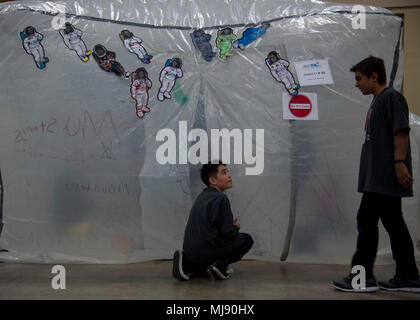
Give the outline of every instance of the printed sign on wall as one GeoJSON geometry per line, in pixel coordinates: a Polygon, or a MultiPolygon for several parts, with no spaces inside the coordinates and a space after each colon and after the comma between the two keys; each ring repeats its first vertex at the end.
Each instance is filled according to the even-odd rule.
{"type": "Polygon", "coordinates": [[[288,120],[292,119],[295,120],[318,120],[317,94],[313,93],[301,93],[295,96],[291,96],[285,92],[283,94],[283,119],[288,120]]]}
{"type": "Polygon", "coordinates": [[[317,60],[310,60],[295,62],[295,69],[301,86],[319,85],[326,84],[332,84],[334,83],[328,61],[328,59],[319,59],[317,60]]]}

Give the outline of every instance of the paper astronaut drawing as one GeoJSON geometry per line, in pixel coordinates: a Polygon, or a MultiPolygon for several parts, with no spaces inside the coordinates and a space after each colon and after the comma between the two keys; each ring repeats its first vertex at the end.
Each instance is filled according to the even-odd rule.
{"type": "Polygon", "coordinates": [[[263,22],[260,27],[256,27],[248,28],[243,32],[242,37],[237,40],[233,42],[233,48],[237,49],[244,50],[246,46],[257,40],[260,37],[266,33],[268,28],[270,27],[270,24],[266,22],[263,22]]]}
{"type": "Polygon", "coordinates": [[[233,48],[232,42],[237,39],[237,36],[233,33],[233,29],[229,27],[227,27],[218,31],[218,35],[216,39],[216,47],[219,48],[220,52],[219,53],[219,57],[224,61],[226,61],[228,57],[232,55],[232,46],[233,48]]]}
{"type": "Polygon", "coordinates": [[[112,72],[121,77],[127,79],[130,77],[130,72],[126,72],[122,65],[117,61],[115,59],[117,55],[113,52],[107,50],[102,44],[96,44],[93,50],[93,56],[95,60],[101,69],[107,72],[112,72]]]}
{"type": "Polygon", "coordinates": [[[161,70],[159,79],[161,83],[157,97],[159,101],[163,101],[166,99],[172,99],[171,91],[175,85],[176,79],[183,76],[182,65],[182,60],[176,57],[175,58],[166,60],[165,67],[161,70]]]}
{"type": "Polygon", "coordinates": [[[82,62],[88,62],[91,51],[87,50],[86,46],[81,38],[83,34],[81,30],[76,28],[70,23],[66,21],[64,28],[59,30],[60,35],[61,35],[66,46],[71,50],[75,51],[82,62]]]}
{"type": "Polygon", "coordinates": [[[124,44],[124,45],[130,53],[132,53],[136,54],[140,61],[146,64],[150,63],[153,56],[148,54],[146,50],[143,46],[142,44],[143,40],[135,36],[134,35],[131,31],[127,30],[122,30],[120,34],[119,35],[124,44]]]}
{"type": "Polygon", "coordinates": [[[294,96],[298,94],[298,90],[300,87],[300,85],[296,83],[291,73],[288,68],[290,64],[289,61],[285,60],[280,57],[279,53],[275,51],[271,51],[267,56],[265,60],[266,64],[275,80],[283,84],[290,95],[294,96]]]}
{"type": "Polygon", "coordinates": [[[148,91],[152,86],[152,82],[148,77],[148,73],[145,68],[141,67],[136,70],[136,71],[132,73],[132,82],[130,88],[131,96],[136,102],[136,115],[140,118],[144,117],[145,113],[150,112],[150,108],[148,106],[148,91]]]}
{"type": "Polygon", "coordinates": [[[33,26],[28,26],[20,34],[22,40],[22,44],[27,54],[32,55],[36,65],[40,69],[44,69],[49,61],[49,59],[45,56],[45,52],[41,42],[43,39],[43,35],[37,32],[33,26]]]}
{"type": "Polygon", "coordinates": [[[201,52],[203,59],[209,62],[213,59],[212,58],[216,55],[216,52],[213,52],[212,47],[210,42],[211,38],[211,34],[206,34],[204,30],[202,29],[197,29],[199,30],[194,30],[190,35],[192,39],[192,41],[196,49],[197,49],[201,52]]]}

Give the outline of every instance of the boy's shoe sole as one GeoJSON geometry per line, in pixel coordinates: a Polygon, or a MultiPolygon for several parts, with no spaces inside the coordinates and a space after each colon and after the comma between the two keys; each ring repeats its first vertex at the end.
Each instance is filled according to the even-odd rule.
{"type": "Polygon", "coordinates": [[[229,275],[228,274],[224,275],[218,268],[212,265],[210,265],[207,269],[207,274],[209,275],[211,279],[216,280],[225,280],[229,279],[229,275]]]}
{"type": "Polygon", "coordinates": [[[366,287],[365,289],[344,288],[340,286],[333,283],[333,287],[338,290],[341,291],[346,292],[363,293],[370,293],[375,292],[379,290],[379,287],[377,286],[366,287]]]}
{"type": "Polygon", "coordinates": [[[420,289],[419,287],[415,287],[405,286],[397,287],[393,288],[388,286],[384,283],[380,281],[379,283],[378,281],[379,287],[382,290],[394,292],[405,292],[416,293],[420,293],[420,289]]]}
{"type": "Polygon", "coordinates": [[[181,281],[186,281],[190,280],[189,276],[184,274],[182,267],[182,251],[180,250],[176,250],[174,254],[173,261],[173,276],[177,279],[181,281]]]}

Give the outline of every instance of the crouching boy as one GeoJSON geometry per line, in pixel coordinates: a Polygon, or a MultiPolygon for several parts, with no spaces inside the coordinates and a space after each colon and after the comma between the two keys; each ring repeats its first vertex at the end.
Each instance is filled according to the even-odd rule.
{"type": "Polygon", "coordinates": [[[228,269],[229,264],[239,261],[252,247],[253,241],[250,235],[245,233],[239,233],[240,226],[236,218],[234,221],[229,200],[223,191],[232,187],[232,181],[231,176],[225,164],[219,161],[219,164],[205,164],[201,169],[201,179],[207,186],[199,195],[192,206],[187,224],[185,229],[183,249],[175,251],[173,261],[173,276],[182,281],[187,281],[195,274],[207,273],[212,278],[218,280],[225,280],[229,278],[228,269]]]}

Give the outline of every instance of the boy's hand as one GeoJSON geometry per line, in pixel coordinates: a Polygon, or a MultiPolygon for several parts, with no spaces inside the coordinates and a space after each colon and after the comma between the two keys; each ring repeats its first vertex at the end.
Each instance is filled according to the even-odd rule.
{"type": "Polygon", "coordinates": [[[238,220],[236,217],[233,223],[236,227],[238,227],[239,230],[240,228],[240,223],[239,225],[238,220]]]}
{"type": "Polygon", "coordinates": [[[405,164],[401,162],[402,163],[395,163],[395,171],[398,182],[405,188],[407,188],[413,184],[413,179],[408,170],[405,164]]]}

